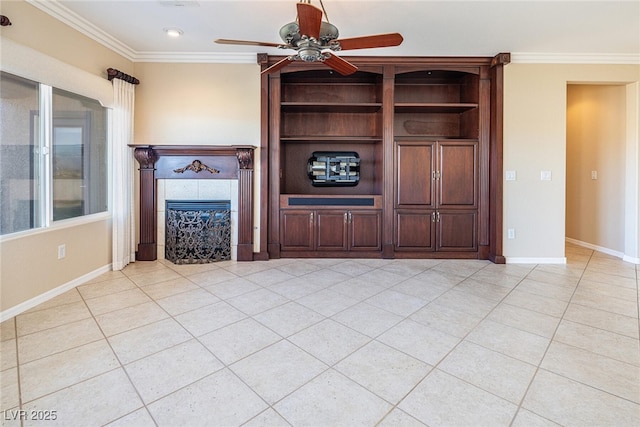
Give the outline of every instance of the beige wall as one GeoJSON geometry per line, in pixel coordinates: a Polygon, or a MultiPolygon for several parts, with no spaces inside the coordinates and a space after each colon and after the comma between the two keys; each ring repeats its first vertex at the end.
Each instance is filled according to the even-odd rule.
{"type": "Polygon", "coordinates": [[[68,227],[58,227],[49,230],[30,233],[26,236],[2,241],[0,248],[1,264],[0,282],[2,301],[1,310],[4,311],[48,292],[55,292],[56,288],[78,281],[84,276],[88,276],[97,271],[104,271],[111,261],[111,221],[107,219],[68,227]],[[58,247],[61,243],[66,245],[66,257],[60,260],[57,259],[58,247]]]}
{"type": "Polygon", "coordinates": [[[256,64],[195,64],[173,63],[136,63],[134,75],[142,81],[136,89],[135,122],[135,135],[134,139],[136,144],[159,144],[178,145],[182,144],[247,145],[260,146],[260,67],[256,64]]]}
{"type": "Polygon", "coordinates": [[[567,171],[566,234],[568,238],[620,253],[624,253],[624,245],[625,211],[624,207],[625,171],[625,128],[626,118],[625,85],[569,85],[567,91],[567,171]],[[596,179],[592,179],[592,171],[596,171],[596,179]]]}
{"type": "Polygon", "coordinates": [[[614,84],[623,83],[626,92],[627,106],[625,117],[626,139],[625,157],[628,165],[625,169],[625,255],[633,259],[638,258],[639,239],[638,234],[638,142],[640,138],[638,127],[638,82],[640,78],[640,65],[522,64],[513,63],[505,66],[504,111],[504,171],[513,170],[517,172],[517,181],[504,181],[504,234],[503,251],[508,260],[519,261],[562,262],[564,258],[565,228],[566,147],[567,83],[593,83],[614,84]],[[540,173],[544,170],[552,172],[552,181],[540,181],[540,173]],[[515,228],[515,240],[506,239],[508,228],[515,228]]]}

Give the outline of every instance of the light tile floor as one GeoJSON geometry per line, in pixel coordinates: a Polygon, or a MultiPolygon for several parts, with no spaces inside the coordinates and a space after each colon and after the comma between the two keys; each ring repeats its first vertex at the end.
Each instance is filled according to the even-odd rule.
{"type": "Polygon", "coordinates": [[[496,265],[482,261],[424,260],[276,260],[248,263],[225,262],[181,267],[167,262],[136,262],[120,272],[111,272],[1,324],[2,424],[8,426],[52,425],[175,426],[216,425],[371,426],[536,426],[541,425],[640,426],[640,361],[638,307],[638,267],[609,256],[574,246],[567,246],[568,265],[496,265]]]}

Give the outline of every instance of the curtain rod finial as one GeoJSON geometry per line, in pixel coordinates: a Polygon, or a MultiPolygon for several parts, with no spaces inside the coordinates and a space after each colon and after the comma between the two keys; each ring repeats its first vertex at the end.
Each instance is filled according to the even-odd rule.
{"type": "Polygon", "coordinates": [[[120,79],[132,84],[136,85],[140,83],[140,81],[136,78],[130,75],[124,73],[116,69],[112,68],[108,68],[107,71],[107,78],[110,82],[111,81],[115,78],[120,79]]]}

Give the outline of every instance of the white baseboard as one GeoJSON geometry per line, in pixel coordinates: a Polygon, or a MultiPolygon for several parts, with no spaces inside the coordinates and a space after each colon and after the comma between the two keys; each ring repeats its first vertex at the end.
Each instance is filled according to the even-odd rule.
{"type": "Polygon", "coordinates": [[[35,297],[8,309],[0,312],[0,322],[4,322],[6,320],[49,300],[91,280],[111,270],[112,266],[109,264],[84,275],[35,297]]]}
{"type": "Polygon", "coordinates": [[[567,242],[582,247],[593,250],[613,256],[620,258],[624,258],[624,253],[600,246],[578,240],[572,238],[566,237],[565,240],[567,242]]]}
{"type": "Polygon", "coordinates": [[[632,257],[625,254],[621,252],[600,246],[592,244],[571,238],[566,237],[565,240],[569,243],[606,254],[620,258],[624,261],[635,264],[640,264],[640,258],[636,257],[632,257]]]}
{"type": "Polygon", "coordinates": [[[564,257],[552,258],[554,257],[506,257],[506,263],[509,264],[566,264],[568,260],[564,257]]]}
{"type": "Polygon", "coordinates": [[[640,264],[640,258],[636,257],[633,257],[625,255],[622,258],[623,261],[635,264],[640,264]]]}

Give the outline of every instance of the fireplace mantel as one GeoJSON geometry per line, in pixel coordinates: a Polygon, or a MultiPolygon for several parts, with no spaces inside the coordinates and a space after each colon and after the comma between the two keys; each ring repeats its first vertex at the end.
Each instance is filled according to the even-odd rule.
{"type": "Polygon", "coordinates": [[[238,232],[237,261],[253,261],[253,160],[255,146],[214,146],[160,145],[130,145],[134,150],[134,156],[140,166],[140,240],[136,256],[137,260],[148,261],[157,260],[157,192],[156,179],[238,179],[238,232]]]}

